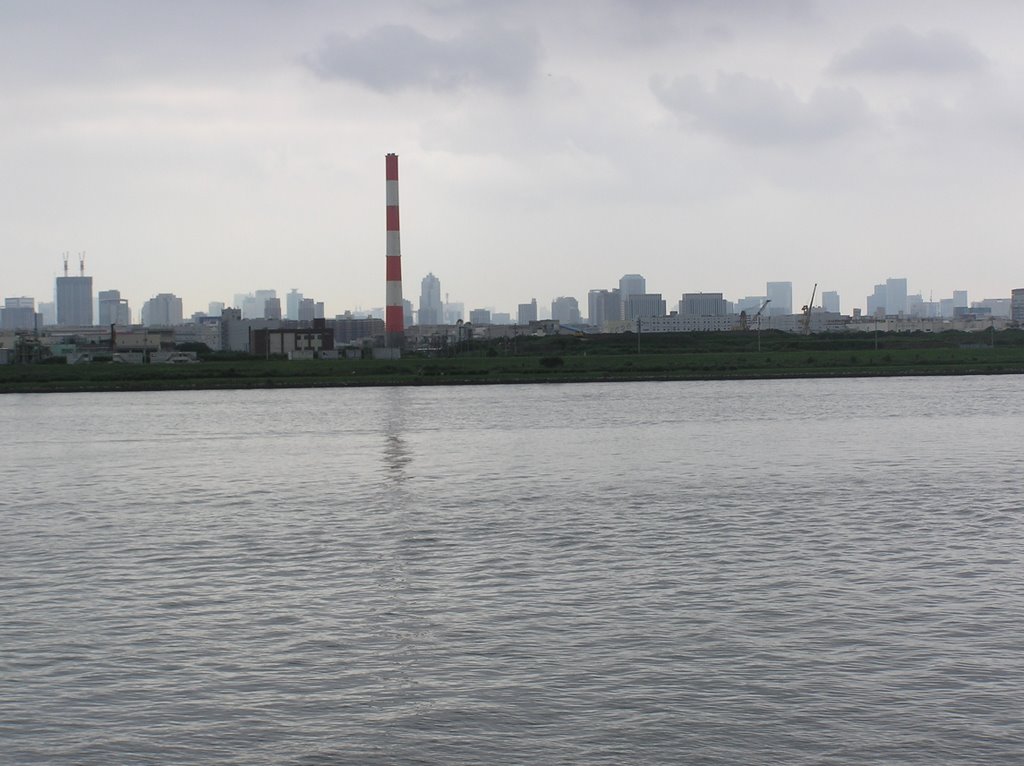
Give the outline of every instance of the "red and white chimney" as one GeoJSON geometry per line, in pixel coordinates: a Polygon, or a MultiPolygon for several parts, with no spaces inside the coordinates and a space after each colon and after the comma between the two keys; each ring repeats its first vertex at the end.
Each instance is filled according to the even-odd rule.
{"type": "Polygon", "coordinates": [[[390,153],[385,156],[386,164],[386,313],[385,319],[387,347],[402,347],[404,339],[404,308],[402,290],[399,213],[398,166],[398,154],[390,153]]]}

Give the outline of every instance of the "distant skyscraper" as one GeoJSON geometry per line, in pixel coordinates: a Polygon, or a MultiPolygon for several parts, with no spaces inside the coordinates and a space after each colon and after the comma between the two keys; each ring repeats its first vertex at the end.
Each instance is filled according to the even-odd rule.
{"type": "Polygon", "coordinates": [[[213,317],[217,317],[221,316],[223,309],[224,311],[225,305],[223,302],[210,302],[208,305],[208,310],[207,315],[213,317]]]}
{"type": "Polygon", "coordinates": [[[299,303],[297,320],[300,322],[311,324],[315,317],[315,301],[311,298],[302,298],[299,303]]]}
{"type": "Polygon", "coordinates": [[[56,279],[57,324],[64,326],[88,326],[93,324],[93,303],[92,278],[84,276],[84,254],[79,257],[79,269],[81,274],[77,277],[68,276],[68,256],[64,255],[64,276],[56,279]]]}
{"type": "Polygon", "coordinates": [[[885,285],[885,314],[894,316],[907,313],[908,307],[907,278],[887,278],[885,285]]]}
{"type": "Polygon", "coordinates": [[[529,303],[518,304],[517,321],[517,325],[527,325],[531,322],[536,322],[538,318],[537,303],[535,298],[529,303]]]}
{"type": "Polygon", "coordinates": [[[172,326],[182,324],[183,320],[182,300],[173,294],[167,293],[157,295],[144,303],[141,314],[142,324],[146,326],[172,326]]]}
{"type": "Polygon", "coordinates": [[[491,314],[490,310],[483,308],[470,310],[470,323],[477,326],[485,326],[491,324],[491,314]]]}
{"type": "Polygon", "coordinates": [[[728,303],[723,297],[723,293],[688,293],[682,295],[679,305],[679,315],[684,316],[723,316],[727,314],[728,303]]]}
{"type": "Polygon", "coordinates": [[[561,296],[552,301],[551,306],[551,319],[559,321],[565,324],[579,324],[581,319],[577,299],[565,296],[561,296]]]}
{"type": "Polygon", "coordinates": [[[294,288],[293,287],[286,296],[286,318],[289,320],[298,320],[299,305],[304,295],[294,288]]]}
{"type": "Polygon", "coordinates": [[[959,308],[967,309],[969,305],[968,300],[968,292],[965,290],[954,290],[952,294],[953,306],[954,309],[959,308]]]}
{"type": "Polygon", "coordinates": [[[645,317],[664,317],[666,313],[666,303],[663,299],[661,294],[645,294],[633,294],[629,296],[624,306],[624,319],[631,321],[645,317]]]}
{"type": "Polygon", "coordinates": [[[832,313],[841,313],[840,305],[840,297],[838,292],[834,291],[825,291],[821,293],[822,302],[822,306],[825,312],[832,313]]]}
{"type": "Polygon", "coordinates": [[[766,297],[772,301],[764,311],[771,316],[780,316],[793,314],[793,289],[792,282],[784,281],[766,283],[766,297]]]}
{"type": "Polygon", "coordinates": [[[40,302],[38,305],[38,311],[41,315],[43,325],[56,325],[56,303],[52,301],[48,302],[40,302]]]}
{"type": "Polygon", "coordinates": [[[419,307],[419,325],[438,325],[443,324],[443,306],[441,300],[441,288],[439,279],[430,272],[421,282],[421,293],[419,307]]]}
{"type": "Polygon", "coordinates": [[[465,319],[465,310],[464,303],[460,302],[444,302],[444,323],[448,325],[455,325],[459,321],[465,319]]]}
{"type": "Polygon", "coordinates": [[[14,297],[5,299],[4,306],[0,311],[0,328],[6,331],[21,332],[31,332],[42,327],[42,317],[36,314],[34,306],[34,299],[29,297],[14,297]]]}
{"type": "Polygon", "coordinates": [[[98,292],[98,325],[103,326],[108,326],[112,324],[119,326],[129,326],[131,322],[131,314],[127,300],[122,298],[118,290],[107,290],[98,292]]]}
{"type": "Polygon", "coordinates": [[[867,296],[866,301],[866,311],[869,316],[885,315],[886,311],[886,284],[876,284],[872,295],[867,296]]]}
{"type": "Polygon", "coordinates": [[[1011,320],[1024,323],[1024,288],[1012,289],[1011,296],[1011,320]]]}
{"type": "Polygon", "coordinates": [[[608,290],[604,289],[595,289],[588,292],[588,324],[600,328],[608,321],[616,321],[621,319],[623,315],[620,293],[619,289],[608,290]]]}
{"type": "Polygon", "coordinates": [[[279,298],[274,297],[266,300],[264,305],[263,314],[263,318],[270,319],[280,320],[282,317],[281,304],[279,298]]]}
{"type": "MultiPolygon", "coordinates": [[[[630,296],[635,295],[646,294],[646,280],[642,275],[636,274],[625,274],[619,281],[619,295],[623,311],[625,311],[630,296]]],[[[619,319],[625,318],[625,316],[620,316],[619,319]]]]}
{"type": "Polygon", "coordinates": [[[746,311],[749,316],[756,315],[767,298],[767,296],[746,296],[737,301],[735,307],[735,311],[739,313],[746,311]]]}

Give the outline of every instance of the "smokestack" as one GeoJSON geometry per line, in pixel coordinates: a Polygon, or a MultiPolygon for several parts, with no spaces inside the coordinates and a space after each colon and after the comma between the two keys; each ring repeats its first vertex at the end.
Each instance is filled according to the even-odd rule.
{"type": "Polygon", "coordinates": [[[399,212],[398,171],[398,155],[390,152],[386,157],[386,226],[387,230],[386,249],[386,343],[388,347],[402,347],[404,339],[404,309],[402,293],[399,212]]]}

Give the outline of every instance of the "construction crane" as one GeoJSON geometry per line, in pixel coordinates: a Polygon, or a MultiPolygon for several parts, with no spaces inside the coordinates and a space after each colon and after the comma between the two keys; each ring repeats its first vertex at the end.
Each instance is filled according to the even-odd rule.
{"type": "Polygon", "coordinates": [[[740,315],[741,323],[741,330],[746,330],[751,329],[754,323],[760,324],[760,318],[766,307],[771,301],[771,299],[766,299],[761,305],[756,314],[751,317],[747,315],[746,311],[742,311],[740,315]]]}
{"type": "Polygon", "coordinates": [[[810,332],[810,317],[817,286],[819,286],[815,282],[811,297],[807,305],[802,306],[802,311],[803,315],[802,324],[803,334],[807,336],[810,332]]]}

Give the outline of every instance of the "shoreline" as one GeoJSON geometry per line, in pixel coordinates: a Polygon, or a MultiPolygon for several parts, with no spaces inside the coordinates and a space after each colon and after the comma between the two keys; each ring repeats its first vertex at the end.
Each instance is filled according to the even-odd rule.
{"type": "Polygon", "coordinates": [[[650,382],[696,382],[823,379],[918,377],[963,377],[1024,374],[1024,363],[1018,369],[961,367],[951,368],[895,368],[891,369],[755,371],[683,372],[575,374],[571,372],[533,375],[409,375],[379,376],[351,379],[296,376],[278,377],[257,376],[232,380],[221,378],[164,378],[61,381],[0,381],[0,394],[112,393],[205,390],[260,390],[329,388],[464,386],[488,386],[650,382]]]}

